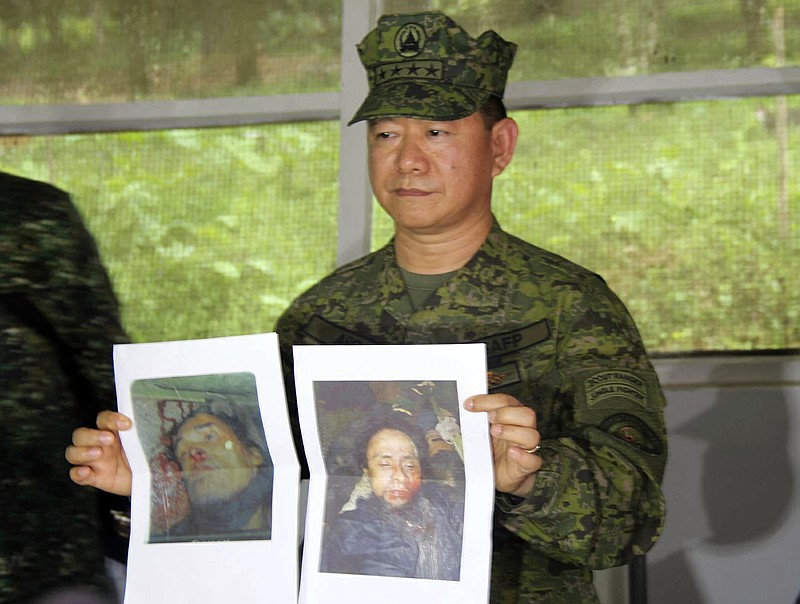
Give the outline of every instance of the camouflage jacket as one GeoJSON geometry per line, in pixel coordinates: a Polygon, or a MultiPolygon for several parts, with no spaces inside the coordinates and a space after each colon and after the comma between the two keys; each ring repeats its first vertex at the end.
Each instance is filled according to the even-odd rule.
{"type": "Polygon", "coordinates": [[[498,494],[496,500],[491,603],[596,602],[591,570],[622,564],[653,546],[661,531],[665,511],[661,485],[667,455],[663,395],[636,328],[625,307],[597,275],[506,233],[496,224],[477,254],[415,311],[411,306],[395,256],[393,243],[361,259],[344,266],[297,298],[277,323],[288,383],[292,385],[291,346],[295,344],[372,343],[412,344],[486,342],[490,392],[507,392],[535,410],[543,440],[543,464],[532,492],[525,500],[498,494]]]}
{"type": "Polygon", "coordinates": [[[94,424],[96,413],[115,404],[111,345],[127,340],[119,319],[117,302],[93,240],[67,194],[51,186],[0,172],[0,412],[0,457],[5,461],[0,483],[0,602],[15,602],[73,582],[104,584],[102,540],[98,534],[97,498],[93,490],[76,486],[70,481],[64,451],[76,426],[94,424]]]}

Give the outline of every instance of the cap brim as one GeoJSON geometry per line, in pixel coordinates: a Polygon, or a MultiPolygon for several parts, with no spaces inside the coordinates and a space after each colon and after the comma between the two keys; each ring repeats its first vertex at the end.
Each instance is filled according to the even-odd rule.
{"type": "Polygon", "coordinates": [[[366,99],[350,121],[348,125],[364,120],[400,117],[429,120],[439,120],[448,121],[464,118],[474,113],[482,107],[493,93],[489,91],[472,88],[456,88],[451,85],[445,86],[436,84],[406,81],[392,84],[385,84],[373,87],[366,99]]]}

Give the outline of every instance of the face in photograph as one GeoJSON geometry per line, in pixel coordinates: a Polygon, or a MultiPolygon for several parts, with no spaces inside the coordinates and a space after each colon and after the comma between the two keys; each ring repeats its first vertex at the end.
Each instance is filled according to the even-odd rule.
{"type": "Polygon", "coordinates": [[[243,490],[255,476],[265,460],[257,448],[246,446],[227,423],[217,416],[205,413],[200,413],[188,419],[177,432],[174,443],[174,451],[181,468],[189,498],[192,503],[209,503],[221,500],[229,500],[243,490]]]}
{"type": "Polygon", "coordinates": [[[366,473],[369,479],[373,494],[382,499],[389,506],[400,507],[414,500],[422,485],[422,474],[420,465],[419,452],[411,439],[401,431],[393,429],[384,429],[375,433],[369,440],[366,453],[367,463],[366,473]]]}

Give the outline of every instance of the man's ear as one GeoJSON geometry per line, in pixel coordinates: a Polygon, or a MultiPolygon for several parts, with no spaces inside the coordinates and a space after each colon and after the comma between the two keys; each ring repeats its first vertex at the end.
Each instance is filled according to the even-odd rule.
{"type": "Polygon", "coordinates": [[[257,447],[252,446],[247,448],[247,456],[252,468],[253,467],[260,466],[264,464],[264,460],[263,456],[257,447]]]}
{"type": "Polygon", "coordinates": [[[493,125],[491,133],[492,145],[494,161],[492,172],[492,177],[497,176],[502,173],[511,160],[513,156],[518,136],[518,127],[515,121],[511,118],[506,117],[493,125]]]}

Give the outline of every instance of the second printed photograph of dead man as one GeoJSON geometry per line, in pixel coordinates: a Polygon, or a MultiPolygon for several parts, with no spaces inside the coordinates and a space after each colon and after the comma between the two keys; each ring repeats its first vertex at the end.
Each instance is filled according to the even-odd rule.
{"type": "Polygon", "coordinates": [[[464,467],[458,411],[456,381],[368,381],[314,382],[314,392],[320,438],[328,479],[320,572],[458,581],[460,577],[464,510],[464,467]]]}

